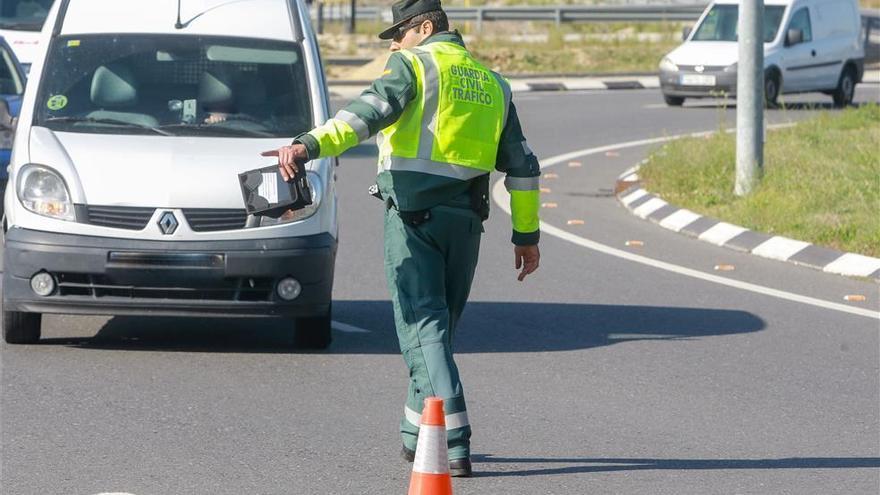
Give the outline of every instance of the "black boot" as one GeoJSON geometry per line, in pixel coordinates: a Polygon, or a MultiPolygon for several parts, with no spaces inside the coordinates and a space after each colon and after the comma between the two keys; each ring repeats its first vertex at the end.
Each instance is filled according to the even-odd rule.
{"type": "Polygon", "coordinates": [[[473,473],[472,472],[472,467],[471,462],[469,458],[463,458],[459,459],[449,460],[450,474],[453,477],[471,477],[473,473]]]}
{"type": "Polygon", "coordinates": [[[415,455],[415,451],[411,450],[404,446],[402,446],[402,449],[400,454],[403,459],[410,463],[414,462],[415,455]]]}

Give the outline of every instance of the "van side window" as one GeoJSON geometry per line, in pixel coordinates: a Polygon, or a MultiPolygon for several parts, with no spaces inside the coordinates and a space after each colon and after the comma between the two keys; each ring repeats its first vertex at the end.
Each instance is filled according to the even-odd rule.
{"type": "Polygon", "coordinates": [[[808,8],[804,7],[799,10],[793,15],[789,26],[789,30],[794,29],[800,29],[803,33],[803,41],[806,42],[812,41],[811,23],[808,8]]]}

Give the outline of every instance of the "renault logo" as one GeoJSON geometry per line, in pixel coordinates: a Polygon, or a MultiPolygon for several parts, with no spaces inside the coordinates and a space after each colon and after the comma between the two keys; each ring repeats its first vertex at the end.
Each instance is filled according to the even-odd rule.
{"type": "Polygon", "coordinates": [[[704,72],[705,68],[703,65],[698,65],[694,67],[694,70],[699,73],[700,73],[704,72]]]}
{"type": "Polygon", "coordinates": [[[178,226],[178,222],[175,216],[172,212],[164,212],[161,216],[158,222],[157,221],[159,227],[163,234],[168,235],[173,234],[178,226]]]}

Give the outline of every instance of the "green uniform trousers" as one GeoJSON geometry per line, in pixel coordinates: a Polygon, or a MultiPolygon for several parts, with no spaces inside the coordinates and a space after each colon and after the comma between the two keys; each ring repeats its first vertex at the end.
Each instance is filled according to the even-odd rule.
{"type": "Polygon", "coordinates": [[[433,395],[444,399],[450,460],[469,457],[471,429],[468,419],[463,390],[453,355],[455,329],[466,303],[477,263],[482,226],[480,218],[471,209],[440,205],[431,209],[431,219],[415,227],[404,223],[395,208],[386,210],[384,228],[384,254],[386,275],[394,311],[396,328],[402,354],[409,371],[409,387],[401,428],[404,446],[415,451],[424,399],[433,395]]]}

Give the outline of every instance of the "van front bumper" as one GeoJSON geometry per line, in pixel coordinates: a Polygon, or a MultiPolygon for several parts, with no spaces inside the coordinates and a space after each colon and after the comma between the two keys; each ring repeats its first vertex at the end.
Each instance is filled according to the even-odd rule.
{"type": "Polygon", "coordinates": [[[698,98],[731,96],[735,96],[737,87],[737,71],[709,71],[701,72],[680,70],[678,71],[661,71],[659,76],[662,94],[669,96],[698,98]],[[683,78],[686,75],[713,76],[716,84],[700,86],[683,84],[683,78]]]}
{"type": "Polygon", "coordinates": [[[181,316],[318,316],[327,314],[330,307],[337,242],[331,234],[256,240],[167,242],[81,236],[12,228],[6,234],[3,258],[2,296],[4,310],[40,313],[181,316]],[[38,296],[31,287],[31,277],[40,272],[50,273],[58,288],[48,296],[38,296]],[[285,277],[294,277],[302,287],[300,295],[291,301],[281,300],[276,289],[277,283],[285,277]]]}

